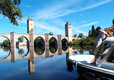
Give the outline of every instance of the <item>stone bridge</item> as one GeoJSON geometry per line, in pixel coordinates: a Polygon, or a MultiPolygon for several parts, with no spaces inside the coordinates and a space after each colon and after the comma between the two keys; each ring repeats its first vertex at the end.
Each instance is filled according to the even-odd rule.
{"type": "Polygon", "coordinates": [[[6,37],[10,42],[10,47],[11,45],[10,50],[11,51],[9,55],[5,60],[7,61],[11,61],[9,60],[14,61],[23,59],[27,59],[31,57],[33,58],[36,57],[40,57],[46,55],[44,56],[49,56],[51,54],[49,50],[49,40],[52,38],[54,38],[57,42],[58,49],[55,54],[58,54],[56,53],[61,54],[63,52],[62,49],[62,40],[64,39],[69,42],[77,38],[73,38],[72,36],[71,25],[68,21],[65,25],[65,36],[57,35],[58,36],[46,34],[34,34],[33,26],[33,22],[34,23],[32,18],[30,16],[29,19],[27,21],[27,33],[17,33],[13,32],[9,33],[0,33],[0,36],[6,37]],[[26,39],[28,43],[28,49],[29,47],[28,53],[25,57],[19,58],[21,57],[17,56],[16,51],[16,39],[17,41],[19,37],[23,37],[26,38],[26,39]],[[37,37],[41,37],[44,41],[45,47],[45,53],[44,51],[43,55],[39,56],[36,55],[34,51],[34,42],[37,37]]]}
{"type": "Polygon", "coordinates": [[[15,46],[16,45],[16,41],[19,37],[23,37],[26,38],[29,44],[29,46],[34,46],[34,40],[38,37],[44,38],[43,39],[45,43],[45,45],[49,45],[49,41],[51,38],[55,38],[57,42],[58,45],[61,45],[61,41],[64,39],[66,39],[68,42],[73,40],[77,38],[72,37],[71,25],[68,21],[65,25],[65,36],[57,35],[58,36],[46,34],[34,34],[33,29],[33,20],[30,16],[29,19],[27,21],[27,33],[17,33],[13,32],[9,33],[0,33],[0,36],[2,36],[6,38],[10,41],[11,47],[15,46]]]}

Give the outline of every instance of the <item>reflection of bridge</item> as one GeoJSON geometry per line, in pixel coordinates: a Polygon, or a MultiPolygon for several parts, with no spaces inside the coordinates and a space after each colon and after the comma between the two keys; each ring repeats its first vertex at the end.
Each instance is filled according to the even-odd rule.
{"type": "MultiPolygon", "coordinates": [[[[30,75],[33,75],[33,73],[35,72],[35,58],[41,58],[41,57],[50,57],[55,55],[62,55],[64,53],[66,54],[66,62],[68,57],[69,57],[70,55],[72,55],[73,52],[72,52],[72,49],[71,48],[69,48],[65,51],[62,50],[62,46],[61,49],[59,47],[58,50],[55,53],[52,53],[49,51],[49,46],[45,46],[45,50],[43,54],[39,55],[34,52],[35,53],[31,52],[31,50],[28,53],[26,56],[23,57],[21,57],[19,55],[16,54],[16,51],[13,51],[15,49],[11,48],[11,52],[8,57],[6,57],[5,59],[0,59],[0,62],[4,62],[4,61],[12,61],[12,62],[15,62],[16,60],[28,60],[28,71],[29,71],[30,75]]],[[[34,50],[34,47],[30,47],[30,49],[34,50]]],[[[67,63],[67,62],[66,63],[67,63]]]]}
{"type": "Polygon", "coordinates": [[[30,67],[28,67],[32,69],[29,69],[33,71],[31,72],[34,72],[34,58],[43,57],[45,56],[48,57],[52,55],[65,53],[67,52],[62,51],[62,40],[64,39],[68,41],[68,42],[71,41],[73,40],[71,39],[75,39],[77,38],[72,38],[71,24],[68,22],[66,23],[65,28],[65,37],[64,37],[60,35],[54,36],[55,35],[43,34],[45,35],[39,34],[34,34],[33,29],[33,19],[31,18],[30,17],[27,21],[27,33],[17,33],[13,32],[9,33],[0,33],[0,36],[6,37],[10,42],[10,47],[11,45],[10,50],[11,51],[9,55],[9,56],[4,59],[0,59],[0,61],[12,61],[16,62],[14,61],[19,60],[28,59],[29,61],[30,67]],[[18,56],[16,53],[16,41],[19,37],[23,37],[26,38],[27,42],[28,42],[28,46],[29,50],[27,55],[23,57],[18,56]],[[34,42],[37,37],[41,37],[44,41],[45,46],[45,50],[43,54],[41,55],[37,55],[34,51],[34,42]],[[49,50],[49,41],[52,37],[53,38],[57,41],[58,49],[55,53],[52,54],[49,50]]]}
{"type": "MultiPolygon", "coordinates": [[[[34,51],[33,53],[29,52],[32,50],[28,50],[30,51],[23,57],[19,56],[16,52],[16,49],[14,52],[14,48],[11,48],[11,51],[7,57],[3,59],[0,59],[0,63],[2,61],[11,61],[15,62],[17,60],[21,60],[33,58],[47,57],[49,57],[55,55],[62,55],[62,53],[67,53],[68,51],[69,50],[63,51],[61,46],[61,50],[60,47],[55,53],[51,53],[49,49],[49,46],[45,46],[45,48],[44,52],[40,55],[39,55],[34,51]]],[[[34,50],[34,47],[30,47],[30,49],[34,50]]]]}

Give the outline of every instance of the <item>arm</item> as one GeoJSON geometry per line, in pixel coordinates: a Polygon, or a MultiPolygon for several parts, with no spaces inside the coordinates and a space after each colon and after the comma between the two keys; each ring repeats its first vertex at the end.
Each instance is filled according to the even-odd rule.
{"type": "Polygon", "coordinates": [[[106,33],[105,35],[105,39],[104,37],[103,41],[108,37],[110,36],[106,33]]]}

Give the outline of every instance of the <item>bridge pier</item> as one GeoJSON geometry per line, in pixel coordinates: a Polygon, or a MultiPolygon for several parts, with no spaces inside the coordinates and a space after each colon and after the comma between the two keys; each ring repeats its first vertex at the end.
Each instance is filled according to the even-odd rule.
{"type": "Polygon", "coordinates": [[[46,45],[45,48],[45,56],[48,57],[49,57],[49,45],[46,45]]]}
{"type": "Polygon", "coordinates": [[[33,58],[32,59],[28,59],[28,70],[30,75],[32,76],[34,74],[35,70],[35,62],[33,58]]]}
{"type": "Polygon", "coordinates": [[[45,34],[45,46],[49,46],[49,34],[45,34]]]}
{"type": "Polygon", "coordinates": [[[58,40],[57,44],[58,42],[58,54],[61,55],[62,53],[62,42],[61,35],[59,35],[57,36],[58,40]]]}
{"type": "MultiPolygon", "coordinates": [[[[27,32],[29,35],[29,47],[30,59],[35,59],[34,58],[34,43],[33,34],[34,36],[33,27],[33,20],[30,16],[29,19],[27,21],[27,32]]],[[[32,60],[30,60],[30,61],[31,61],[32,60]]]]}
{"type": "Polygon", "coordinates": [[[11,51],[11,61],[16,62],[16,39],[15,38],[16,36],[14,32],[12,32],[10,33],[11,43],[10,41],[11,49],[10,47],[11,51]]]}

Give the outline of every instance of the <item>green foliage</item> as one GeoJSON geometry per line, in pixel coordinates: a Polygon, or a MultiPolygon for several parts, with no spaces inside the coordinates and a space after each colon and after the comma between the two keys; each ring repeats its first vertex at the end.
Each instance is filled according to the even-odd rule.
{"type": "Polygon", "coordinates": [[[89,32],[89,33],[88,37],[84,38],[83,39],[83,34],[81,32],[78,37],[82,38],[78,40],[72,40],[72,42],[69,42],[68,45],[73,48],[80,48],[84,49],[82,48],[90,49],[90,47],[85,47],[89,45],[90,45],[90,46],[94,44],[96,41],[98,34],[99,34],[94,27],[94,25],[92,25],[92,28],[89,32]]]}
{"type": "Polygon", "coordinates": [[[99,33],[99,31],[98,33],[94,27],[94,24],[92,27],[91,33],[89,33],[89,37],[93,37],[97,38],[97,37],[99,33]]]}
{"type": "Polygon", "coordinates": [[[22,50],[21,48],[18,52],[19,54],[23,54],[24,52],[23,48],[22,50]]]}
{"type": "Polygon", "coordinates": [[[45,49],[45,46],[43,45],[39,45],[41,46],[35,46],[34,49],[36,54],[38,55],[42,55],[45,49]]]}
{"type": "Polygon", "coordinates": [[[62,50],[65,51],[67,50],[68,46],[68,41],[65,39],[63,39],[62,42],[62,50]]]}
{"type": "Polygon", "coordinates": [[[79,33],[78,37],[81,38],[83,37],[83,33],[79,33]]]}
{"type": "Polygon", "coordinates": [[[7,47],[2,47],[2,48],[5,52],[9,52],[10,50],[10,46],[5,46],[7,47]]]}
{"type": "Polygon", "coordinates": [[[76,35],[75,33],[73,37],[77,37],[77,33],[76,35]]]}
{"type": "Polygon", "coordinates": [[[4,40],[3,43],[0,44],[1,46],[8,47],[10,46],[10,41],[8,40],[4,40]]]}
{"type": "Polygon", "coordinates": [[[57,51],[57,47],[55,46],[51,46],[50,44],[49,49],[51,53],[55,53],[57,51]]]}
{"type": "Polygon", "coordinates": [[[24,40],[24,38],[23,37],[19,37],[18,40],[18,42],[23,42],[24,40]]]}
{"type": "Polygon", "coordinates": [[[49,35],[53,35],[53,33],[51,32],[49,32],[49,35]]]}
{"type": "Polygon", "coordinates": [[[87,38],[83,38],[78,40],[73,40],[73,41],[68,43],[69,46],[71,47],[75,46],[74,47],[78,45],[83,46],[88,45],[92,45],[96,42],[96,38],[92,37],[85,37],[87,38]]]}
{"type": "Polygon", "coordinates": [[[36,46],[39,46],[44,45],[44,41],[41,37],[37,37],[34,42],[35,47],[36,46]]]}
{"type": "Polygon", "coordinates": [[[13,22],[14,25],[18,25],[16,18],[17,20],[17,18],[20,19],[22,18],[22,14],[20,8],[15,5],[19,5],[20,4],[20,0],[12,0],[14,1],[10,0],[0,0],[0,14],[1,14],[9,18],[12,24],[13,22]]]}
{"type": "Polygon", "coordinates": [[[18,6],[19,6],[19,5],[21,1],[22,0],[13,0],[13,3],[18,6]]]}
{"type": "Polygon", "coordinates": [[[90,50],[91,46],[92,45],[83,45],[85,46],[78,45],[74,45],[76,46],[72,46],[72,48],[80,51],[85,50],[86,51],[90,50]]]}

